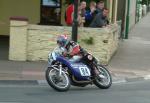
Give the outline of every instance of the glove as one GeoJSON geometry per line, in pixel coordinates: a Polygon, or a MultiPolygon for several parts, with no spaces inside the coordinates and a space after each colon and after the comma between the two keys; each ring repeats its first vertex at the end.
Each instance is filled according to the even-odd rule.
{"type": "Polygon", "coordinates": [[[64,52],[61,54],[65,57],[70,57],[70,54],[69,54],[65,52],[64,52]]]}

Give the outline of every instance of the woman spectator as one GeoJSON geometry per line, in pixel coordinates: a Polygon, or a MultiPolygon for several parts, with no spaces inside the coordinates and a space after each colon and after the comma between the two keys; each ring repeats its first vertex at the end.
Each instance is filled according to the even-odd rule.
{"type": "Polygon", "coordinates": [[[79,6],[81,10],[81,16],[84,17],[85,17],[86,9],[86,3],[87,2],[83,1],[79,4],[79,6]]]}
{"type": "Polygon", "coordinates": [[[74,6],[75,5],[71,4],[67,7],[65,14],[65,19],[66,23],[68,26],[72,26],[73,18],[74,6]]]}
{"type": "Polygon", "coordinates": [[[85,22],[85,11],[84,10],[85,6],[82,5],[82,1],[79,5],[78,10],[78,25],[79,27],[83,27],[85,22]]]}
{"type": "Polygon", "coordinates": [[[85,22],[85,18],[86,8],[86,3],[87,2],[83,1],[79,4],[78,11],[78,25],[79,27],[83,27],[85,22]]]}

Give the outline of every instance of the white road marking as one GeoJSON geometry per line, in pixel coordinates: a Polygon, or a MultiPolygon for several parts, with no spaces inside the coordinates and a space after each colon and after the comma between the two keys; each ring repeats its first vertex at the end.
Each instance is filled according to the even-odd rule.
{"type": "Polygon", "coordinates": [[[145,80],[149,80],[150,79],[150,75],[146,75],[144,78],[145,80]]]}

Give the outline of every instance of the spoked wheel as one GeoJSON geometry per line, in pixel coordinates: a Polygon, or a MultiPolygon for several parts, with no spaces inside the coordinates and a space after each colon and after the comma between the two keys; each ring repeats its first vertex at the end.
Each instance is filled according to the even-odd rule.
{"type": "Polygon", "coordinates": [[[48,67],[50,68],[47,68],[46,73],[46,79],[49,85],[53,88],[58,91],[67,91],[70,87],[70,83],[71,85],[69,77],[66,73],[62,71],[62,75],[60,77],[59,74],[59,70],[56,69],[52,67],[48,67]]]}
{"type": "Polygon", "coordinates": [[[98,65],[98,68],[97,68],[100,73],[99,72],[99,76],[98,74],[94,81],[94,84],[98,87],[102,89],[107,89],[111,86],[112,82],[112,78],[109,72],[104,66],[98,65]]]}

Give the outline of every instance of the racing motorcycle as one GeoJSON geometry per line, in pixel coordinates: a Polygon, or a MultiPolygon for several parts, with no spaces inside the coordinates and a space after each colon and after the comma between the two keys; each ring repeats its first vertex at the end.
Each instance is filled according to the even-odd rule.
{"type": "Polygon", "coordinates": [[[102,89],[107,89],[111,86],[112,82],[112,79],[110,74],[108,70],[98,62],[98,60],[92,55],[88,53],[84,55],[84,56],[81,60],[77,62],[73,62],[69,61],[69,59],[63,56],[62,55],[63,48],[60,48],[58,47],[54,49],[52,53],[49,53],[48,58],[48,66],[45,75],[47,81],[50,86],[54,89],[61,92],[69,90],[69,89],[71,85],[80,87],[84,87],[90,84],[94,84],[98,87],[102,89]],[[92,73],[93,69],[92,71],[93,68],[97,73],[92,73]],[[85,62],[86,60],[86,64],[85,62]]]}

